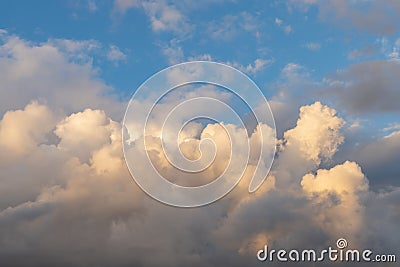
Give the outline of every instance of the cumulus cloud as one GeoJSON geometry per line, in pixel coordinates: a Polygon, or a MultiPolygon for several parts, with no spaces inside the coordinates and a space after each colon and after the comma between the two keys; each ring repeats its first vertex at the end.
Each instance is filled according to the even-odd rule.
{"type": "Polygon", "coordinates": [[[312,205],[318,215],[314,215],[314,220],[327,232],[332,236],[338,238],[342,235],[348,237],[354,237],[358,235],[362,235],[364,228],[363,220],[365,207],[361,203],[361,198],[368,190],[368,181],[365,177],[358,163],[346,161],[345,163],[335,166],[329,170],[319,169],[316,174],[308,174],[302,177],[301,184],[305,192],[312,201],[312,205]]]}
{"type": "MultiPolygon", "coordinates": [[[[32,102],[25,107],[24,110],[11,110],[5,113],[0,124],[0,146],[7,156],[8,157],[25,155],[31,153],[37,144],[46,141],[45,134],[51,130],[54,124],[55,119],[53,114],[47,106],[41,105],[37,102],[32,102]]],[[[6,161],[6,158],[2,159],[6,161]]]]}
{"type": "MultiPolygon", "coordinates": [[[[399,189],[394,187],[375,193],[369,187],[363,164],[350,161],[338,164],[332,161],[343,140],[342,128],[344,123],[335,110],[318,102],[301,107],[297,122],[282,134],[272,171],[259,190],[251,194],[247,191],[250,178],[255,169],[254,162],[257,153],[250,154],[250,162],[242,180],[232,192],[216,203],[198,209],[180,209],[164,205],[148,197],[132,180],[124,161],[122,150],[121,124],[115,118],[124,105],[104,95],[109,88],[96,78],[92,66],[85,63],[71,62],[69,56],[51,43],[37,45],[10,36],[1,47],[0,67],[2,116],[0,122],[0,261],[7,266],[101,266],[258,266],[255,254],[265,243],[272,247],[301,248],[333,246],[337,237],[346,237],[353,246],[374,249],[379,252],[399,253],[398,216],[399,189]]],[[[183,154],[194,156],[199,155],[199,139],[211,138],[221,149],[221,156],[215,159],[217,164],[202,174],[197,181],[208,181],[223,169],[229,147],[224,130],[217,124],[202,125],[193,123],[180,135],[183,154]]],[[[174,169],[166,167],[165,160],[159,153],[161,149],[157,132],[161,124],[155,119],[149,147],[155,164],[162,170],[173,175],[174,169]]],[[[364,154],[379,153],[378,146],[385,147],[396,154],[399,136],[395,130],[364,154]]],[[[302,68],[295,64],[288,64],[282,75],[293,81],[301,80],[302,68]]],[[[168,104],[175,104],[174,100],[202,95],[198,92],[192,92],[177,98],[166,98],[161,110],[168,110],[168,104]]],[[[260,141],[257,134],[261,127],[269,127],[260,123],[249,136],[251,144],[257,147],[260,141]]],[[[204,86],[202,94],[226,100],[227,96],[204,86]]],[[[247,134],[246,130],[231,124],[230,129],[238,136],[247,134]]],[[[274,132],[270,131],[265,141],[271,141],[274,132]]]]}
{"type": "Polygon", "coordinates": [[[311,196],[314,194],[322,194],[320,193],[328,194],[332,192],[344,197],[354,197],[358,192],[365,191],[369,188],[367,182],[362,172],[360,167],[354,162],[345,161],[347,162],[336,166],[329,170],[318,170],[316,175],[310,174],[305,175],[302,180],[301,184],[304,190],[311,196]]]}
{"type": "MultiPolygon", "coordinates": [[[[354,162],[347,161],[341,164],[336,165],[329,169],[318,169],[317,162],[323,160],[323,155],[318,161],[303,156],[301,151],[296,150],[293,143],[282,143],[283,148],[279,152],[272,173],[276,179],[277,185],[267,192],[252,198],[246,199],[230,212],[218,230],[218,238],[227,249],[237,249],[239,255],[255,255],[261,244],[266,244],[271,248],[289,248],[320,247],[329,246],[332,241],[344,236],[355,247],[369,246],[382,251],[382,247],[375,239],[385,243],[384,249],[393,251],[394,245],[391,241],[382,241],[390,236],[394,226],[395,220],[387,218],[393,209],[381,212],[390,231],[377,231],[374,218],[378,211],[370,207],[368,203],[377,202],[382,203],[379,196],[369,190],[368,181],[360,166],[354,162]],[[282,179],[287,179],[291,181],[291,185],[287,183],[282,186],[282,179]],[[251,222],[247,218],[254,218],[251,222]]],[[[332,121],[337,121],[335,116],[327,112],[308,121],[316,122],[325,116],[330,117],[332,121]]],[[[301,138],[301,131],[296,131],[302,124],[287,132],[293,133],[293,138],[301,138]]],[[[327,138],[333,143],[342,138],[338,133],[327,138]]],[[[384,194],[385,198],[395,198],[397,189],[384,194]]],[[[328,131],[330,127],[322,123],[319,127],[328,131]]],[[[312,108],[308,107],[307,111],[313,114],[312,108]]]]}
{"type": "Polygon", "coordinates": [[[322,159],[328,159],[333,156],[344,139],[339,130],[344,125],[344,121],[340,118],[336,116],[336,111],[328,107],[324,106],[319,102],[314,103],[316,104],[301,107],[298,121],[296,127],[285,132],[284,137],[288,145],[297,146],[306,158],[315,161],[319,164],[322,159]]]}
{"type": "Polygon", "coordinates": [[[86,109],[82,112],[73,114],[67,117],[57,124],[54,133],[61,139],[57,145],[59,149],[71,152],[83,162],[87,162],[91,155],[89,153],[103,146],[106,142],[110,142],[103,136],[110,136],[113,129],[115,131],[116,126],[112,124],[103,111],[86,109]]]}
{"type": "Polygon", "coordinates": [[[108,111],[113,116],[118,116],[120,120],[123,107],[112,94],[112,88],[106,85],[96,77],[96,71],[90,61],[75,61],[77,54],[81,55],[86,49],[95,49],[93,42],[73,42],[69,40],[59,41],[52,40],[42,44],[36,44],[23,40],[16,36],[7,35],[0,47],[0,78],[2,82],[0,89],[1,98],[0,103],[0,114],[13,109],[20,109],[33,100],[40,100],[46,102],[49,107],[55,111],[68,113],[80,111],[86,108],[100,108],[108,111]]]}
{"type": "MultiPolygon", "coordinates": [[[[271,175],[259,190],[252,194],[247,193],[248,181],[240,183],[238,187],[225,198],[209,206],[196,209],[179,209],[166,206],[149,198],[131,180],[123,159],[120,124],[110,119],[104,111],[87,109],[56,120],[48,120],[49,126],[43,127],[40,123],[38,113],[56,117],[48,106],[33,103],[20,110],[12,111],[1,122],[1,131],[14,127],[9,122],[12,114],[15,125],[28,120],[34,121],[27,126],[27,130],[34,133],[25,157],[2,166],[0,226],[0,258],[11,266],[23,266],[28,262],[33,266],[62,266],[95,264],[99,266],[138,264],[146,266],[178,266],[188,264],[192,266],[218,266],[227,262],[232,266],[257,265],[254,252],[264,245],[305,248],[311,245],[318,247],[332,244],[337,236],[343,234],[354,244],[363,245],[362,241],[355,236],[356,230],[367,226],[376,227],[371,221],[379,206],[394,202],[395,192],[382,198],[370,210],[362,198],[362,193],[368,194],[367,202],[379,197],[368,191],[368,183],[359,166],[353,162],[347,162],[333,167],[329,170],[316,170],[323,159],[332,156],[342,138],[339,130],[343,123],[333,110],[319,103],[303,107],[296,127],[286,133],[271,175]],[[58,137],[55,143],[42,143],[47,131],[58,137]],[[294,186],[288,187],[280,186],[285,177],[289,177],[294,186]],[[11,195],[18,195],[17,199],[12,200],[11,195]],[[3,178],[11,175],[9,182],[3,178]],[[19,184],[11,183],[17,179],[19,184]]],[[[212,137],[219,145],[224,144],[223,133],[217,125],[210,125],[203,129],[194,127],[183,133],[182,140],[192,140],[201,131],[204,136],[212,137]]],[[[397,229],[388,212],[384,214],[389,229],[397,229]]],[[[386,246],[386,238],[382,238],[381,248],[386,246]]],[[[151,149],[160,149],[155,141],[151,149]]],[[[1,150],[2,157],[6,155],[5,150],[1,150]]],[[[369,238],[373,238],[375,233],[369,233],[369,238]]],[[[227,159],[221,158],[219,164],[227,159]]],[[[155,160],[155,164],[164,164],[155,160]]]]}

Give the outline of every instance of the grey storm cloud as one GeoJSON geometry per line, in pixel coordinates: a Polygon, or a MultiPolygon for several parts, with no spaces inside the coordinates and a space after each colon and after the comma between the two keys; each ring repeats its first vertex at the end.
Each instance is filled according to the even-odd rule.
{"type": "Polygon", "coordinates": [[[341,107],[351,112],[360,113],[400,112],[400,89],[398,81],[400,74],[400,64],[395,61],[390,61],[380,60],[378,61],[368,61],[353,65],[344,70],[340,70],[329,78],[331,87],[325,90],[324,94],[335,97],[341,107]]]}

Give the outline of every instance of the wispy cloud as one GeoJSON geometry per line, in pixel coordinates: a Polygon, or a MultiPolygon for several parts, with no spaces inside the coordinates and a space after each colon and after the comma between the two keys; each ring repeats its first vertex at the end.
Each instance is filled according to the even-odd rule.
{"type": "Polygon", "coordinates": [[[270,65],[273,64],[274,60],[272,59],[268,59],[268,60],[258,58],[260,59],[255,59],[253,63],[252,64],[244,65],[241,64],[237,62],[227,62],[226,64],[230,65],[234,67],[247,74],[254,75],[259,72],[261,71],[270,65]]]}
{"type": "Polygon", "coordinates": [[[110,45],[109,51],[108,51],[107,55],[107,59],[113,62],[117,63],[122,61],[126,61],[127,57],[127,55],[122,52],[118,47],[114,45],[110,45]]]}
{"type": "Polygon", "coordinates": [[[114,13],[124,14],[128,10],[132,8],[142,8],[145,12],[150,21],[151,27],[154,32],[173,32],[177,34],[182,34],[184,35],[189,33],[192,26],[188,21],[188,18],[171,3],[166,1],[148,1],[126,0],[116,0],[114,3],[114,13]]]}
{"type": "Polygon", "coordinates": [[[310,42],[308,43],[307,43],[303,46],[306,48],[311,51],[316,51],[320,50],[321,46],[321,44],[319,43],[314,42],[310,42]]]}
{"type": "Polygon", "coordinates": [[[286,34],[290,34],[293,30],[290,24],[286,24],[282,19],[276,18],[275,19],[275,24],[281,28],[286,34]]]}

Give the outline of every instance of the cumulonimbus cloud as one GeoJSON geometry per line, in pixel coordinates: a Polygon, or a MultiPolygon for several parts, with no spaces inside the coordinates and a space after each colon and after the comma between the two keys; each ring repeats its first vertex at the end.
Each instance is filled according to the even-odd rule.
{"type": "MultiPolygon", "coordinates": [[[[121,129],[119,123],[110,120],[103,111],[88,109],[71,115],[53,124],[52,131],[60,139],[54,144],[44,144],[45,132],[39,133],[30,145],[26,155],[2,166],[2,177],[16,173],[15,168],[26,170],[23,177],[18,178],[21,186],[38,176],[43,177],[40,188],[30,187],[24,198],[11,202],[0,211],[1,236],[0,244],[8,249],[2,251],[0,255],[7,263],[15,252],[31,257],[41,255],[34,263],[40,265],[62,264],[66,266],[72,262],[97,262],[100,267],[105,260],[117,266],[129,262],[142,262],[150,266],[162,266],[165,261],[175,264],[190,263],[194,265],[215,264],[223,257],[246,259],[263,243],[291,246],[305,246],[307,234],[313,236],[314,245],[322,246],[343,233],[352,243],[362,246],[366,241],[358,238],[359,231],[368,227],[372,218],[368,217],[372,213],[365,204],[366,199],[375,197],[369,190],[367,180],[358,165],[353,162],[346,162],[333,167],[329,170],[319,170],[313,174],[323,158],[332,156],[332,149],[341,139],[340,128],[342,123],[333,110],[319,103],[303,107],[296,127],[287,132],[274,169],[271,175],[279,184],[266,183],[258,194],[249,195],[245,186],[240,186],[224,199],[212,205],[196,210],[180,210],[165,206],[150,199],[131,181],[123,160],[121,149],[121,129]],[[315,153],[315,147],[302,140],[305,126],[324,120],[312,129],[325,138],[312,138],[323,148],[331,148],[325,153],[315,153]],[[221,254],[217,257],[207,249],[207,241],[218,247],[221,254]],[[162,259],[155,260],[150,257],[154,250],[161,250],[162,259]],[[44,168],[41,162],[53,161],[57,169],[44,168]],[[310,155],[316,155],[317,159],[304,154],[304,146],[309,147],[310,155]],[[293,186],[283,188],[282,183],[286,178],[293,186]],[[110,251],[119,257],[106,256],[105,251],[110,251]],[[293,243],[280,241],[304,238],[293,243]],[[172,249],[181,250],[185,253],[174,253],[172,249]],[[73,252],[77,250],[81,251],[79,257],[73,252]],[[179,245],[176,240],[187,240],[179,245]],[[205,236],[197,236],[201,231],[205,236]],[[93,258],[93,253],[101,255],[93,258]],[[328,136],[324,131],[332,133],[328,136]]],[[[49,110],[48,107],[34,103],[19,111],[20,117],[14,117],[14,123],[23,124],[25,118],[40,110],[49,110]]],[[[3,177],[2,190],[19,190],[15,186],[7,187],[3,177]]],[[[15,262],[21,265],[25,263],[21,258],[15,262]]],[[[161,149],[155,142],[152,150],[161,149]]],[[[213,128],[214,134],[220,128],[213,128]]],[[[8,203],[4,197],[2,203],[8,203]]],[[[3,142],[9,141],[5,136],[3,142]]]]}

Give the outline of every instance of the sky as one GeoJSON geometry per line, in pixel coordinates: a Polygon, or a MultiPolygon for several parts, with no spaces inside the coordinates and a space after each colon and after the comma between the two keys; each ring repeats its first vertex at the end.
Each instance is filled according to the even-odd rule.
{"type": "MultiPolygon", "coordinates": [[[[1,1],[0,9],[0,261],[7,266],[257,266],[265,264],[257,261],[256,252],[266,244],[275,248],[324,248],[334,244],[338,238],[346,238],[352,248],[368,248],[380,253],[400,254],[400,165],[400,2],[371,0],[206,1],[68,0],[64,1],[1,1]],[[251,194],[247,191],[249,178],[256,167],[252,153],[244,176],[235,189],[217,202],[200,208],[184,209],[169,206],[156,201],[143,192],[131,177],[123,153],[122,121],[129,101],[139,86],[154,74],[174,64],[197,60],[218,62],[234,67],[252,79],[267,99],[275,120],[276,136],[266,124],[253,125],[254,132],[247,137],[257,147],[256,133],[265,130],[276,143],[273,163],[267,178],[259,189],[251,194]]],[[[223,172],[229,153],[223,126],[230,131],[232,140],[241,137],[244,129],[233,124],[194,122],[181,134],[189,141],[180,143],[181,152],[192,160],[200,155],[199,144],[204,139],[211,139],[217,147],[223,147],[212,166],[191,181],[169,165],[160,140],[159,122],[154,120],[147,136],[135,136],[136,140],[146,140],[153,165],[176,183],[202,183],[210,181],[223,172]]],[[[199,87],[171,95],[162,101],[160,111],[169,110],[182,100],[203,96],[230,101],[226,93],[215,87],[199,87]]],[[[134,114],[143,114],[150,103],[146,99],[135,107],[134,114]]],[[[265,110],[266,106],[257,106],[255,110],[265,110]]],[[[142,152],[132,150],[134,158],[142,152]]],[[[237,160],[241,161],[245,155],[239,154],[237,160]]],[[[332,266],[327,261],[320,266],[332,266]]]]}

